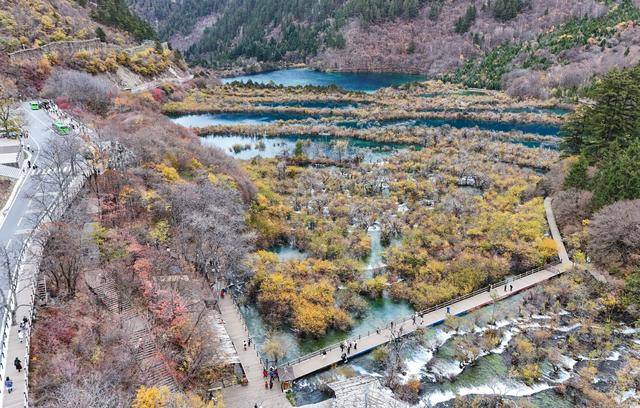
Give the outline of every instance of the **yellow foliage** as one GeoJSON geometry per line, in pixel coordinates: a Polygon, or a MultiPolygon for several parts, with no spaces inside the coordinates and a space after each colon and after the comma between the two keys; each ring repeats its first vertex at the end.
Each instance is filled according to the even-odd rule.
{"type": "Polygon", "coordinates": [[[169,236],[169,225],[166,220],[162,220],[158,222],[154,226],[149,233],[149,238],[153,241],[160,244],[164,244],[168,242],[169,236]]]}
{"type": "Polygon", "coordinates": [[[308,284],[302,287],[301,293],[301,297],[305,300],[321,306],[331,306],[334,302],[334,295],[335,289],[327,280],[322,280],[322,281],[315,283],[308,284]]]}
{"type": "Polygon", "coordinates": [[[551,258],[557,255],[557,247],[556,243],[553,239],[549,237],[545,237],[537,241],[537,245],[538,249],[543,257],[547,258],[551,258]]]}
{"type": "Polygon", "coordinates": [[[165,180],[171,183],[177,182],[181,179],[179,174],[177,170],[173,167],[168,166],[163,164],[157,164],[156,169],[161,173],[165,180]]]}
{"type": "Polygon", "coordinates": [[[217,395],[215,399],[219,401],[217,404],[212,401],[205,401],[198,396],[192,393],[183,394],[181,393],[172,393],[167,386],[155,387],[148,387],[142,386],[137,390],[136,397],[132,404],[132,408],[168,408],[172,407],[189,408],[224,408],[224,404],[221,395],[217,395]]]}
{"type": "Polygon", "coordinates": [[[135,399],[132,404],[132,408],[162,408],[166,406],[170,398],[171,393],[168,387],[164,386],[160,387],[148,387],[142,386],[137,390],[135,399]]]}
{"type": "Polygon", "coordinates": [[[324,335],[326,331],[329,316],[326,309],[328,308],[303,300],[296,303],[294,313],[294,318],[293,323],[295,328],[300,331],[304,335],[311,335],[317,337],[324,335]]]}

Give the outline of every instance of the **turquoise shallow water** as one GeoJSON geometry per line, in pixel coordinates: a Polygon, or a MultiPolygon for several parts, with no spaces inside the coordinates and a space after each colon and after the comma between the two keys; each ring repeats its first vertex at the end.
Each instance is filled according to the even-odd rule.
{"type": "MultiPolygon", "coordinates": [[[[398,119],[378,121],[360,121],[349,119],[335,122],[336,126],[351,128],[371,128],[389,126],[418,126],[439,127],[447,125],[456,128],[470,128],[477,127],[482,130],[499,131],[517,131],[548,136],[557,136],[560,129],[559,125],[540,123],[524,123],[468,119],[461,118],[449,119],[427,118],[423,119],[398,119]]],[[[244,112],[242,113],[210,113],[175,116],[171,119],[176,123],[189,127],[202,127],[216,125],[235,125],[239,124],[254,125],[265,125],[281,120],[291,120],[318,119],[320,116],[285,112],[244,112]]]]}
{"type": "Polygon", "coordinates": [[[223,83],[229,83],[237,81],[246,83],[250,81],[262,84],[267,84],[272,83],[276,85],[289,86],[303,86],[307,85],[320,86],[329,86],[333,85],[346,90],[366,92],[372,92],[381,88],[385,87],[401,85],[409,82],[424,81],[426,78],[420,75],[416,75],[393,73],[362,73],[340,72],[327,72],[317,71],[305,68],[299,68],[297,69],[288,69],[256,74],[225,78],[221,79],[223,83]]]}

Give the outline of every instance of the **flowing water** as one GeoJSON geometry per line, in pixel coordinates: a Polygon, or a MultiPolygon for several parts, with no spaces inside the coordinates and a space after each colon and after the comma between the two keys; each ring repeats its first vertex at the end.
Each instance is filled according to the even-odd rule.
{"type": "Polygon", "coordinates": [[[372,92],[385,87],[401,85],[406,83],[425,80],[425,76],[395,73],[367,73],[361,72],[357,73],[345,72],[325,72],[304,68],[298,68],[296,69],[286,69],[256,74],[225,78],[221,78],[223,83],[230,83],[236,81],[246,83],[250,81],[262,84],[272,84],[286,86],[304,86],[308,85],[317,86],[335,86],[349,91],[372,92]]]}

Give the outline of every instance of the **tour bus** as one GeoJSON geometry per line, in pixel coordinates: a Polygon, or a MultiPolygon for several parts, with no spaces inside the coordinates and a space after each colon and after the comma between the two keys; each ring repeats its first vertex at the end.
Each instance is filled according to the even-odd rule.
{"type": "Polygon", "coordinates": [[[53,123],[54,129],[59,135],[68,135],[70,132],[70,126],[59,121],[57,121],[53,123]]]}
{"type": "Polygon", "coordinates": [[[39,102],[35,101],[32,101],[30,104],[32,110],[38,110],[40,109],[40,105],[39,102]]]}

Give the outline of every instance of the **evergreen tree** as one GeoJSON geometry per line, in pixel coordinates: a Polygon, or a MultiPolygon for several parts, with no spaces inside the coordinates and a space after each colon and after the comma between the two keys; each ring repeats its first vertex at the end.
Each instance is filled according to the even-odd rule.
{"type": "Polygon", "coordinates": [[[564,187],[565,189],[574,188],[586,190],[589,185],[588,174],[588,169],[589,165],[587,160],[584,155],[580,155],[579,159],[572,165],[566,177],[565,176],[564,187]]]}
{"type": "Polygon", "coordinates": [[[599,170],[594,177],[590,187],[593,192],[593,204],[596,209],[601,207],[623,199],[636,199],[640,198],[640,139],[635,141],[626,148],[621,148],[616,142],[608,149],[606,157],[599,170]]]}
{"type": "Polygon", "coordinates": [[[100,27],[98,26],[95,31],[95,33],[97,37],[102,42],[106,42],[106,34],[104,30],[100,27]]]}

